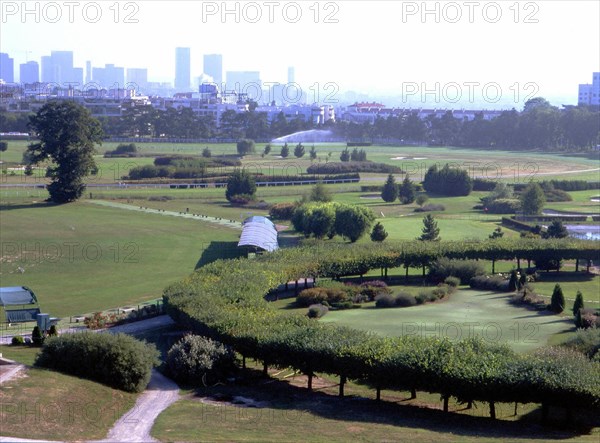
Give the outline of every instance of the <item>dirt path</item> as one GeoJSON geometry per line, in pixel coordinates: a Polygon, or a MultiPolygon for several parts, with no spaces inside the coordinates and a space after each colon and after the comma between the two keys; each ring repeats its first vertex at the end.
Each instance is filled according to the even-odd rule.
{"type": "Polygon", "coordinates": [[[151,437],[150,432],[153,426],[155,420],[160,413],[179,399],[179,388],[173,381],[167,378],[154,369],[151,380],[146,390],[141,394],[133,408],[122,416],[115,424],[108,434],[105,440],[101,440],[101,442],[154,442],[158,441],[151,437]]]}
{"type": "Polygon", "coordinates": [[[242,224],[239,222],[216,217],[207,216],[203,215],[171,211],[161,210],[114,202],[102,200],[85,200],[86,203],[109,207],[114,208],[154,214],[179,217],[203,222],[207,222],[217,224],[234,229],[242,229],[242,224]]]}

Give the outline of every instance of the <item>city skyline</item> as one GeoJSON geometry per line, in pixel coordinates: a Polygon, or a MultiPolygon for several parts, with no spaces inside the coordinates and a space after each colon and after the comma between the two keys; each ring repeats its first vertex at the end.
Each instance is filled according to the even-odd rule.
{"type": "Polygon", "coordinates": [[[589,73],[600,71],[600,32],[597,18],[600,13],[598,2],[582,1],[530,2],[474,2],[473,10],[458,2],[428,2],[426,9],[418,2],[316,2],[315,4],[299,3],[301,19],[294,22],[292,3],[284,3],[270,16],[264,4],[258,2],[260,18],[257,22],[247,2],[226,2],[230,12],[221,9],[221,3],[211,2],[162,2],[118,2],[120,15],[101,2],[100,19],[92,23],[90,8],[83,17],[84,4],[75,12],[71,24],[66,9],[58,22],[51,24],[41,5],[39,15],[22,16],[23,11],[3,11],[0,51],[11,54],[17,66],[58,49],[69,49],[75,52],[74,66],[83,66],[91,53],[94,66],[110,64],[127,68],[147,68],[149,81],[174,82],[175,62],[174,47],[189,47],[192,80],[203,72],[203,55],[223,54],[223,71],[260,71],[262,82],[286,82],[288,66],[294,66],[296,81],[304,85],[335,83],[341,91],[356,91],[374,96],[399,95],[417,84],[421,92],[459,83],[462,101],[467,103],[468,83],[478,83],[474,94],[480,99],[485,85],[495,83],[501,87],[501,101],[519,107],[531,91],[557,104],[576,104],[577,85],[588,82],[589,73]],[[566,23],[577,23],[578,33],[561,32],[566,23]],[[76,35],[86,36],[92,33],[103,38],[72,38],[76,35]]]}

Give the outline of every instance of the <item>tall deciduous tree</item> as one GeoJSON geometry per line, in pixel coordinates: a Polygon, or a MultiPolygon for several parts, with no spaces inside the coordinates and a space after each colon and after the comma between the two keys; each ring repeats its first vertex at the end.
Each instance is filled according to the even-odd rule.
{"type": "Polygon", "coordinates": [[[31,166],[50,159],[54,164],[47,169],[47,175],[51,180],[48,189],[51,200],[57,203],[63,203],[75,201],[82,195],[85,189],[84,179],[95,167],[93,156],[96,144],[101,144],[103,133],[100,122],[92,116],[86,108],[71,101],[56,101],[45,104],[35,115],[30,117],[29,126],[37,135],[40,142],[28,145],[27,154],[31,166]]]}
{"type": "Polygon", "coordinates": [[[523,212],[528,215],[535,215],[540,214],[542,210],[546,201],[543,191],[538,183],[530,183],[526,188],[521,195],[521,201],[523,212]]]}
{"type": "Polygon", "coordinates": [[[381,198],[386,202],[390,203],[395,201],[398,197],[399,191],[394,176],[390,173],[387,180],[382,189],[381,198]]]}
{"type": "Polygon", "coordinates": [[[438,241],[442,239],[439,236],[440,229],[438,227],[437,222],[431,214],[427,214],[423,219],[423,225],[422,234],[419,238],[419,240],[424,241],[438,241]]]}

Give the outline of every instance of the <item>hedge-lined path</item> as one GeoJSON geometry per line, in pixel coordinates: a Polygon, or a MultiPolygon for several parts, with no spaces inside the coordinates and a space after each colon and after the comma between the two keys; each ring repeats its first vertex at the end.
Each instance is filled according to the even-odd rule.
{"type": "Polygon", "coordinates": [[[161,374],[160,372],[153,370],[151,379],[147,388],[138,398],[134,407],[120,418],[109,432],[105,440],[101,440],[101,442],[154,442],[158,441],[151,437],[150,432],[158,415],[179,399],[179,387],[171,380],[161,374]]]}
{"type": "Polygon", "coordinates": [[[154,209],[150,208],[137,206],[129,204],[120,203],[102,200],[87,200],[84,202],[113,208],[142,212],[152,214],[180,217],[187,219],[218,224],[227,227],[234,229],[242,229],[242,223],[237,221],[197,214],[172,211],[154,209]]]}

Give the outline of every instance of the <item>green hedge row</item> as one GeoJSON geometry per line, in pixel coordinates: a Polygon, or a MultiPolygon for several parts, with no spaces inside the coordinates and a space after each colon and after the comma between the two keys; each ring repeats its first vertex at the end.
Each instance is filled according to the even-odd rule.
{"type": "Polygon", "coordinates": [[[330,277],[363,273],[380,267],[423,266],[440,257],[476,259],[531,258],[552,255],[563,259],[597,257],[598,243],[567,239],[555,240],[502,240],[475,242],[443,242],[432,244],[421,242],[394,243],[362,246],[332,245],[315,242],[312,246],[283,250],[251,260],[240,259],[214,262],[202,268],[186,279],[167,288],[164,295],[167,312],[179,323],[199,334],[206,335],[228,344],[245,357],[257,358],[267,366],[294,368],[309,376],[309,388],[315,372],[340,376],[340,393],[347,379],[357,380],[379,389],[396,389],[439,393],[445,398],[454,397],[460,400],[489,402],[492,415],[494,402],[540,403],[568,407],[600,408],[600,364],[588,360],[579,354],[562,350],[552,350],[534,355],[519,355],[507,347],[488,343],[480,339],[471,339],[457,343],[444,339],[409,336],[394,338],[383,338],[349,328],[319,323],[304,316],[282,313],[263,300],[265,292],[277,288],[282,282],[307,277],[330,277]]]}

